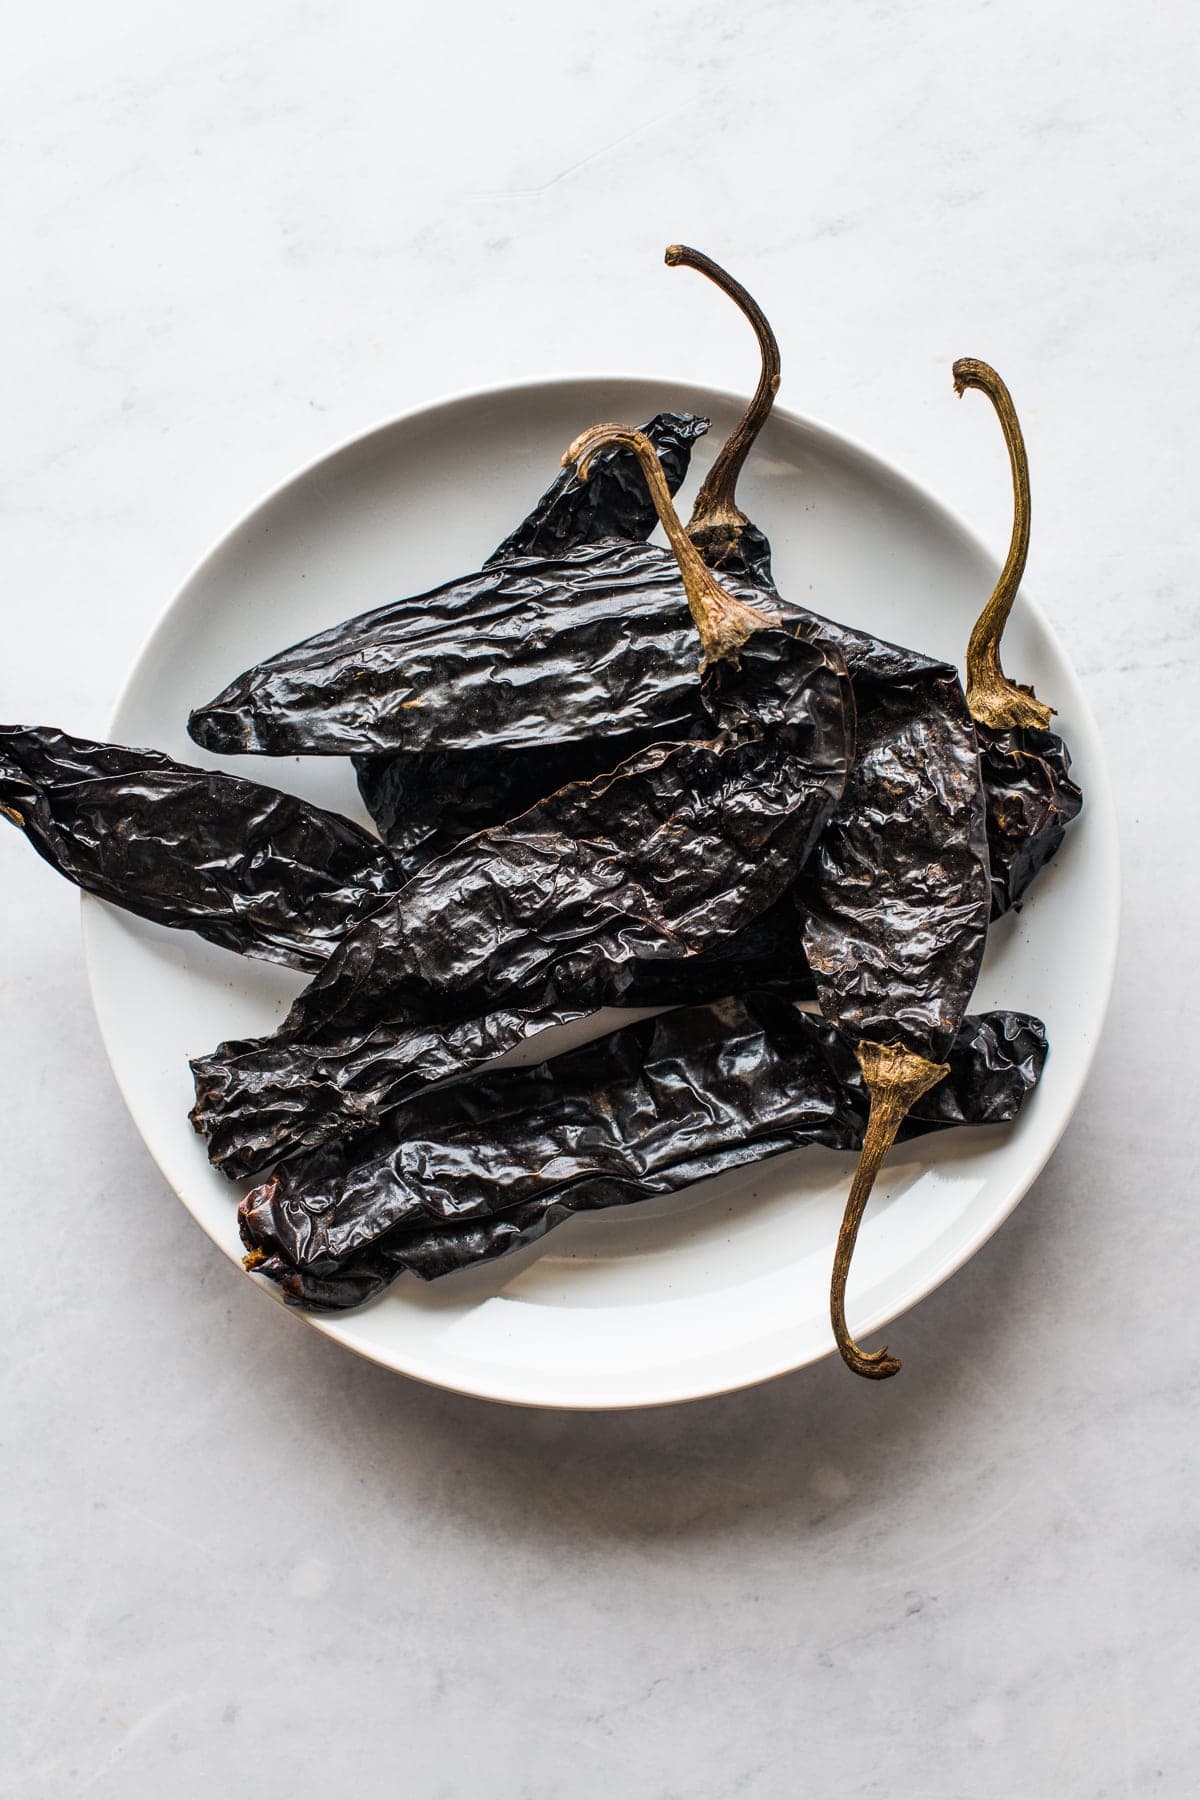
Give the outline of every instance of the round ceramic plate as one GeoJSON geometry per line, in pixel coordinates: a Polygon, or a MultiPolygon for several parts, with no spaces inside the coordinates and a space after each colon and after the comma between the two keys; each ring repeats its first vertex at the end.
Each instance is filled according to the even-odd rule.
{"type": "MultiPolygon", "coordinates": [[[[568,1222],[532,1249],[427,1286],[408,1276],[364,1309],[311,1323],[364,1356],[433,1384],[510,1402],[571,1407],[619,1407],[671,1402],[735,1388],[802,1366],[832,1350],[827,1297],[832,1248],[852,1168],[851,1158],[808,1149],[661,1199],[568,1222]]],[[[111,726],[113,739],[224,767],[364,818],[349,762],[341,759],[208,759],[185,735],[187,712],[259,658],[346,617],[476,568],[548,484],[570,439],[595,419],[644,420],[662,407],[708,414],[714,429],[697,450],[685,500],[742,405],[735,396],[669,380],[597,377],[538,382],[472,394],[416,412],[354,441],[288,482],[239,524],[202,564],[167,611],[134,670],[111,726]]],[[[1117,931],[1117,860],[1108,784],[1093,721],[1074,674],[1043,618],[1022,596],[1005,641],[1007,667],[1053,700],[1086,796],[1085,814],[1021,911],[994,930],[974,1007],[1014,1006],[1043,1016],[1053,1046],[1043,1081],[1015,1127],[964,1130],[915,1141],[890,1157],[862,1227],[848,1295],[850,1326],[865,1341],[960,1267],[994,1231],[1033,1183],[1067,1124],[1086,1076],[1109,995],[1117,931]]],[[[739,499],[772,536],[779,589],[827,614],[957,661],[997,567],[959,523],[895,471],[825,429],[777,410],[747,468],[739,499]]],[[[240,1260],[235,1190],[211,1169],[187,1118],[193,1095],[187,1059],[225,1040],[271,1031],[304,979],[85,900],[85,939],[94,1000],[113,1069],[138,1127],[170,1185],[224,1253],[240,1260]]]]}

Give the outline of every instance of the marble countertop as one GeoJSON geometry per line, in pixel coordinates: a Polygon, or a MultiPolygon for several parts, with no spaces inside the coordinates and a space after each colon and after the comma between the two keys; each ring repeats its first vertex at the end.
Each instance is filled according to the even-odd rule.
{"type": "Polygon", "coordinates": [[[1196,1791],[1199,1582],[1198,1242],[1183,1137],[1189,1082],[1156,1075],[1195,1017],[1193,747],[1198,649],[1193,471],[1200,462],[1195,346],[1200,249],[1190,12],[1185,8],[823,3],[398,8],[375,0],[212,0],[204,8],[51,0],[7,26],[0,201],[4,224],[0,714],[101,734],[133,654],[194,561],[268,486],[360,428],[449,390],[547,371],[658,368],[744,388],[747,344],[719,306],[664,307],[659,254],[675,238],[706,246],[753,285],[788,348],[787,401],[896,461],[1003,548],[1008,500],[996,466],[943,428],[951,359],[986,355],[1020,393],[1037,495],[1030,581],[1084,676],[1111,752],[1126,866],[1122,961],[1107,1033],[1077,1118],[1041,1181],[987,1249],[904,1321],[905,1375],[877,1388],[828,1363],[745,1394],[657,1412],[584,1416],[514,1411],[426,1389],[355,1360],[270,1304],[216,1252],[166,1190],[126,1115],[102,1054],[82,968],[77,898],[12,837],[0,839],[2,1194],[20,1264],[5,1285],[1,1790],[25,1800],[414,1795],[422,1800],[733,1800],[1182,1800],[1196,1791]]]}

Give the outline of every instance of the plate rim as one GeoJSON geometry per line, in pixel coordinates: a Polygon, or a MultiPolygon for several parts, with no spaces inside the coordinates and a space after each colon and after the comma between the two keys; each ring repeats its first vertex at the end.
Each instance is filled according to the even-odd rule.
{"type": "MultiPolygon", "coordinates": [[[[1021,602],[1069,671],[1074,683],[1073,731],[1088,740],[1088,831],[1105,839],[1101,849],[1113,875],[1103,890],[1104,968],[1094,970],[1097,1003],[1094,1029],[1079,1058],[1058,1126],[969,1239],[937,1259],[893,1302],[855,1323],[858,1337],[872,1336],[915,1307],[970,1261],[1008,1219],[1039,1178],[1071,1124],[1092,1070],[1110,1008],[1119,951],[1121,900],[1120,851],[1114,798],[1105,749],[1086,690],[1056,630],[1022,582],[1021,602]]],[[[193,564],[148,631],[110,710],[107,728],[110,738],[161,633],[187,602],[191,589],[239,535],[289,490],[326,465],[387,434],[430,415],[505,396],[585,385],[661,389],[683,395],[702,393],[735,409],[745,406],[745,394],[686,377],[636,371],[583,370],[517,377],[442,393],[349,434],[293,470],[262,493],[193,564]]],[[[503,1383],[467,1382],[405,1363],[347,1335],[339,1315],[317,1315],[288,1307],[275,1289],[260,1281],[253,1283],[272,1302],[351,1354],[432,1388],[524,1408],[587,1412],[637,1410],[688,1403],[740,1391],[821,1363],[837,1353],[834,1344],[793,1361],[769,1357],[719,1383],[682,1381],[674,1391],[632,1398],[625,1391],[543,1399],[504,1390],[503,1383]]],[[[817,418],[776,403],[771,415],[860,461],[887,484],[918,498],[931,515],[990,565],[1000,566],[984,542],[955,511],[900,467],[854,437],[817,418]]],[[[110,1070],[138,1134],[165,1183],[212,1244],[240,1269],[239,1252],[214,1238],[188,1197],[176,1187],[158,1156],[118,1066],[97,993],[97,948],[90,924],[105,910],[103,901],[81,894],[81,927],[89,996],[110,1070]]]]}

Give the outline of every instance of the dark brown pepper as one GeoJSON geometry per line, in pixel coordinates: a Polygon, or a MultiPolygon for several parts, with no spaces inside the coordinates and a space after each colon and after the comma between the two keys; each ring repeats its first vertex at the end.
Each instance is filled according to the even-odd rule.
{"type": "Polygon", "coordinates": [[[963,1019],[982,962],[991,902],[984,796],[973,728],[959,680],[950,666],[926,663],[899,680],[856,679],[856,749],[843,799],[797,885],[806,951],[822,1012],[854,1040],[872,1105],[863,1151],[839,1235],[831,1292],[831,1317],[841,1356],[856,1373],[880,1379],[898,1372],[900,1364],[883,1350],[865,1354],[853,1340],[845,1319],[846,1279],[860,1223],[879,1167],[908,1111],[946,1073],[943,1059],[963,1019]]]}
{"type": "MultiPolygon", "coordinates": [[[[275,655],[245,672],[188,720],[192,736],[212,752],[377,754],[481,749],[490,757],[511,749],[534,749],[586,737],[692,727],[701,719],[691,675],[694,640],[676,562],[670,551],[630,539],[649,532],[652,509],[628,503],[634,483],[629,463],[614,460],[609,468],[622,470],[624,510],[601,509],[614,534],[596,539],[591,514],[577,512],[578,486],[551,491],[527,521],[499,547],[481,573],[346,621],[275,655]],[[554,531],[546,531],[545,510],[553,513],[554,531]]],[[[702,485],[688,529],[709,560],[760,589],[769,585],[769,545],[736,505],[734,489],[742,464],[771,408],[779,379],[778,345],[761,311],[740,284],[699,251],[672,245],[667,262],[700,270],[729,295],[752,322],[760,345],[762,369],[755,394],[702,485]]],[[[364,763],[369,798],[373,765],[364,763]]]]}

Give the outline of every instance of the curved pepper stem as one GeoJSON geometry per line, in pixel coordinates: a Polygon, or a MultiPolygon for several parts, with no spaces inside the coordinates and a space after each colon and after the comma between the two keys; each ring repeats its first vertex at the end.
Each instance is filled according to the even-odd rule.
{"type": "Polygon", "coordinates": [[[721,660],[736,660],[739,649],[754,632],[780,625],[780,616],[763,612],[726,591],[707,567],[678,518],[655,447],[643,433],[628,426],[610,423],[594,426],[576,438],[562,459],[563,466],[576,465],[580,480],[587,480],[591,458],[602,448],[613,443],[636,453],[660,520],[678,562],[688,604],[701,641],[701,669],[721,660]]]}
{"type": "Polygon", "coordinates": [[[994,591],[982,611],[969,640],[966,663],[968,705],[974,719],[996,730],[1024,727],[1046,730],[1054,710],[1036,700],[1032,689],[1019,686],[1005,676],[1000,663],[1000,642],[1025,569],[1030,535],[1030,488],[1027,457],[1022,433],[1009,391],[997,372],[979,359],[963,358],[953,363],[954,390],[961,397],[968,387],[978,389],[989,397],[999,418],[1010,457],[1014,492],[1014,517],[1009,552],[994,591]]]}
{"type": "Polygon", "coordinates": [[[756,391],[746,410],[724,444],[698,492],[687,533],[705,553],[708,561],[716,564],[736,546],[749,521],[735,501],[736,485],[747,457],[771,411],[781,378],[781,363],[778,343],[772,328],[754,299],[736,280],[704,253],[684,245],[671,245],[665,252],[666,265],[690,267],[704,274],[741,309],[755,331],[761,353],[761,371],[756,391]]]}
{"type": "Polygon", "coordinates": [[[848,1274],[861,1221],[881,1165],[912,1105],[949,1073],[949,1065],[935,1063],[900,1046],[862,1040],[856,1052],[871,1102],[864,1142],[840,1228],[833,1265],[830,1300],[831,1320],[838,1348],[846,1365],[854,1372],[869,1379],[885,1379],[897,1373],[902,1364],[884,1348],[871,1352],[862,1351],[850,1334],[845,1319],[845,1297],[848,1274]]]}

